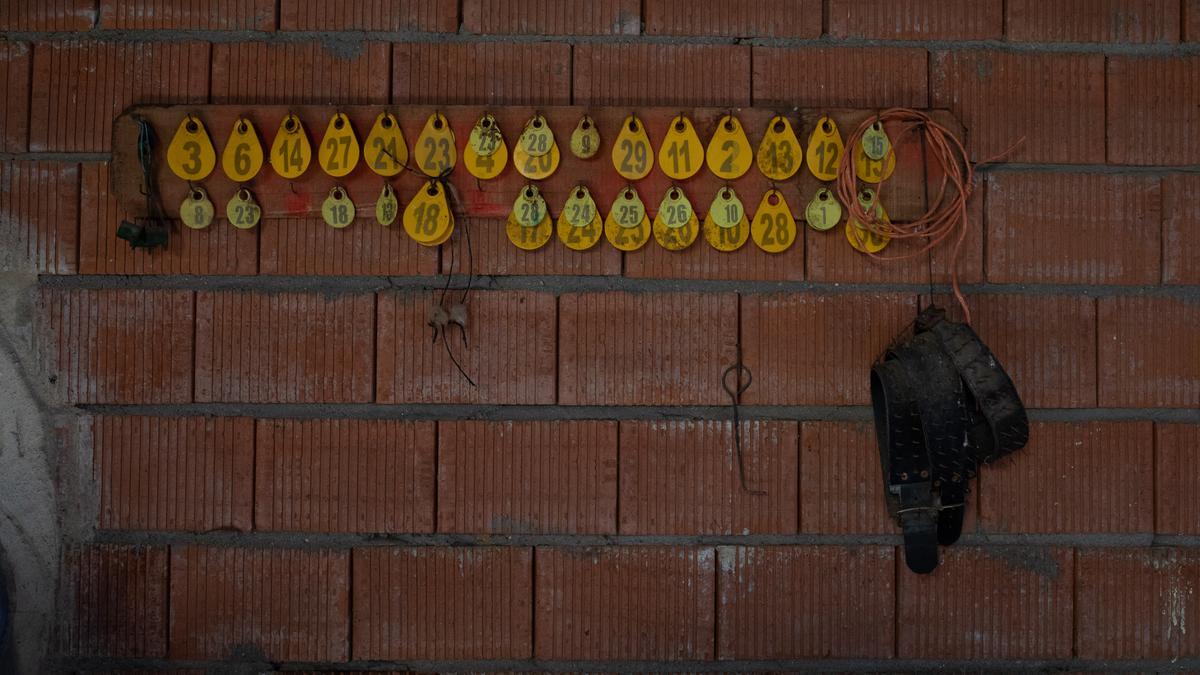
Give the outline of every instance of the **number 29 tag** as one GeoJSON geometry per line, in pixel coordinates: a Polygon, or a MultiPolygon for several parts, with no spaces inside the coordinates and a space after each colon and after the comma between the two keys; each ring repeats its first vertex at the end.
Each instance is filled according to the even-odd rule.
{"type": "Polygon", "coordinates": [[[650,141],[642,121],[635,115],[630,115],[623,121],[621,131],[614,143],[612,151],[612,158],[614,166],[618,173],[627,180],[638,180],[649,174],[653,165],[653,155],[650,141]]]}

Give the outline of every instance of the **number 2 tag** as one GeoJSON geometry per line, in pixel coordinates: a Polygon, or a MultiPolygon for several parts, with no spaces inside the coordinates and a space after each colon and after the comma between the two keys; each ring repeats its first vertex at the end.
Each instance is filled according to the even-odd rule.
{"type": "Polygon", "coordinates": [[[730,252],[739,249],[749,237],[749,226],[743,205],[733,189],[729,187],[720,188],[710,207],[703,224],[705,237],[709,244],[719,251],[730,252]]]}
{"type": "Polygon", "coordinates": [[[231,131],[230,136],[222,155],[222,166],[225,173],[230,179],[236,182],[247,182],[254,178],[261,169],[263,162],[263,149],[251,120],[243,117],[236,121],[231,131]]]}
{"type": "Polygon", "coordinates": [[[296,115],[289,114],[282,121],[272,145],[270,160],[271,165],[281,177],[289,179],[297,178],[305,172],[312,158],[310,145],[302,123],[296,115]]]}
{"type": "Polygon", "coordinates": [[[242,229],[251,229],[257,225],[261,216],[261,210],[249,190],[242,188],[237,191],[227,204],[226,217],[235,228],[242,229]]]}
{"type": "Polygon", "coordinates": [[[214,170],[216,161],[215,151],[203,124],[197,117],[188,114],[180,124],[167,150],[168,165],[179,178],[191,181],[197,181],[205,178],[214,170]]]}
{"type": "Polygon", "coordinates": [[[612,151],[612,160],[615,168],[620,175],[628,180],[638,180],[648,175],[653,165],[653,158],[651,145],[642,122],[636,115],[630,115],[623,121],[621,131],[614,143],[612,151]]]}
{"type": "Polygon", "coordinates": [[[454,134],[446,118],[435,111],[427,120],[417,140],[414,152],[417,156],[420,169],[429,177],[438,177],[445,175],[455,166],[457,157],[454,134]]]}
{"type": "Polygon", "coordinates": [[[799,170],[803,153],[802,149],[789,121],[784,116],[775,116],[768,124],[767,129],[759,146],[757,154],[757,164],[760,171],[764,176],[772,180],[781,181],[789,179],[799,170]]]}
{"type": "Polygon", "coordinates": [[[733,115],[725,115],[719,122],[706,151],[706,163],[713,174],[725,180],[734,180],[745,174],[752,162],[752,150],[741,123],[733,115]]]}
{"type": "Polygon", "coordinates": [[[614,247],[623,251],[634,251],[645,245],[650,237],[650,226],[643,203],[633,187],[626,187],[619,192],[605,221],[605,236],[614,247]]]}
{"type": "Polygon", "coordinates": [[[657,212],[653,224],[653,231],[656,241],[666,250],[677,251],[685,249],[693,243],[698,235],[700,227],[693,208],[683,191],[677,186],[671,186],[666,192],[657,212]]]}
{"type": "Polygon", "coordinates": [[[348,174],[356,167],[360,157],[360,146],[349,120],[345,114],[338,112],[331,118],[319,148],[318,159],[323,170],[329,175],[335,177],[342,177],[348,174]]]}
{"type": "Polygon", "coordinates": [[[833,181],[836,177],[844,149],[844,145],[835,122],[827,116],[823,116],[818,120],[817,124],[809,138],[806,154],[806,161],[811,173],[819,180],[826,181],[833,181]]]}
{"type": "Polygon", "coordinates": [[[367,163],[376,174],[385,177],[390,177],[399,174],[408,162],[408,149],[401,129],[397,120],[391,113],[384,112],[379,114],[365,141],[365,155],[367,163]]]}
{"type": "Polygon", "coordinates": [[[453,229],[453,221],[443,187],[438,181],[428,180],[416,194],[406,207],[403,216],[403,225],[405,230],[417,243],[427,246],[436,246],[448,239],[453,229]]]}
{"type": "Polygon", "coordinates": [[[521,191],[506,222],[506,233],[511,242],[519,248],[526,250],[535,250],[546,244],[553,234],[553,227],[544,198],[540,194],[537,187],[528,183],[521,191]]]}
{"type": "Polygon", "coordinates": [[[356,208],[344,189],[336,185],[322,204],[322,215],[325,221],[329,226],[339,229],[349,226],[354,220],[356,213],[356,208]]]}
{"type": "Polygon", "coordinates": [[[557,231],[559,239],[568,247],[574,250],[582,251],[592,248],[599,240],[603,231],[603,226],[598,209],[587,188],[582,185],[577,185],[572,190],[557,220],[557,231]]]}
{"type": "Polygon", "coordinates": [[[755,243],[763,250],[769,253],[779,253],[787,250],[794,243],[797,233],[797,227],[789,206],[786,202],[782,193],[776,189],[770,189],[764,195],[758,206],[751,228],[751,235],[755,243]]]}

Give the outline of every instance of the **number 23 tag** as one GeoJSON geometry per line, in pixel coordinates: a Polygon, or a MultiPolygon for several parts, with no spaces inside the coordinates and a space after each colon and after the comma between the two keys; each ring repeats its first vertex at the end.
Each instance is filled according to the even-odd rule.
{"type": "Polygon", "coordinates": [[[439,177],[447,173],[456,165],[457,153],[454,134],[446,118],[436,111],[428,119],[418,138],[414,151],[417,155],[420,168],[428,177],[439,177]]]}

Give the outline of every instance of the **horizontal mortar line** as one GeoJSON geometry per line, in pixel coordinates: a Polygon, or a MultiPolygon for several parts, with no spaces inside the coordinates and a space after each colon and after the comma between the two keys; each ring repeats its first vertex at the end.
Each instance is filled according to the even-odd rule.
{"type": "Polygon", "coordinates": [[[112,157],[112,152],[53,152],[29,151],[27,152],[8,152],[0,153],[0,161],[47,161],[81,163],[100,162],[110,161],[112,157]]]}

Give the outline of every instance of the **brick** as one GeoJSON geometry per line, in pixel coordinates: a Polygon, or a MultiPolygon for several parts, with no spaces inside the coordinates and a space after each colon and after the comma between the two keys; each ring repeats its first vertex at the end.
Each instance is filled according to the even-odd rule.
{"type": "Polygon", "coordinates": [[[107,416],[95,416],[90,426],[94,478],[99,496],[99,524],[100,529],[189,531],[200,532],[223,530],[247,531],[251,529],[255,450],[252,419],[246,418],[107,416]]]}
{"type": "Polygon", "coordinates": [[[360,218],[350,226],[342,229],[331,228],[323,220],[315,218],[287,218],[267,219],[261,224],[259,237],[261,273],[265,275],[305,276],[309,275],[352,276],[431,276],[437,273],[438,257],[437,249],[419,245],[398,226],[380,227],[372,218],[360,218]]]}
{"type": "Polygon", "coordinates": [[[555,421],[499,422],[465,421],[439,423],[438,446],[438,532],[502,534],[612,534],[616,532],[617,488],[617,423],[609,421],[555,421]]]}
{"type": "Polygon", "coordinates": [[[241,2],[223,4],[217,7],[193,0],[99,0],[99,27],[105,29],[128,30],[166,30],[273,31],[275,27],[275,3],[271,0],[245,0],[241,2]]]}
{"type": "Polygon", "coordinates": [[[463,0],[462,5],[462,23],[465,31],[478,34],[577,35],[636,35],[641,33],[640,0],[564,0],[548,3],[537,0],[463,0]]]}
{"type": "MultiPolygon", "coordinates": [[[[45,84],[33,89],[30,107],[29,150],[36,152],[107,152],[111,150],[112,122],[131,104],[202,104],[208,100],[210,47],[207,43],[171,41],[136,43],[89,42],[38,42],[33,52],[33,81],[45,84]]],[[[162,138],[167,130],[159,130],[160,142],[169,142],[169,138],[162,138]]]]}
{"type": "Polygon", "coordinates": [[[458,8],[455,0],[282,0],[280,4],[280,31],[415,31],[453,33],[458,29],[458,8]]]}
{"type": "Polygon", "coordinates": [[[1098,43],[1177,43],[1180,36],[1180,0],[1062,0],[1050,4],[1033,0],[1008,0],[1006,4],[1006,38],[1013,41],[1098,43]]]}
{"type": "Polygon", "coordinates": [[[909,48],[833,47],[756,47],[753,54],[753,102],[759,106],[787,106],[871,108],[901,106],[925,108],[929,102],[927,55],[925,49],[909,48]]]}
{"type": "Polygon", "coordinates": [[[219,274],[232,275],[253,275],[257,273],[259,230],[242,230],[219,223],[201,230],[184,227],[177,221],[172,221],[168,246],[156,250],[134,249],[116,236],[117,227],[128,216],[119,206],[110,186],[110,168],[108,163],[86,163],[81,166],[79,185],[79,270],[80,274],[137,275],[219,274]]]}
{"type": "Polygon", "coordinates": [[[701,4],[685,0],[647,0],[644,4],[645,33],[649,35],[674,35],[720,37],[816,38],[822,34],[822,9],[820,0],[710,0],[701,4]]]}
{"type": "Polygon", "coordinates": [[[570,103],[571,79],[571,46],[564,43],[441,42],[437,43],[397,43],[393,45],[392,102],[402,104],[453,105],[458,104],[533,105],[565,105],[570,103]]]}
{"type": "Polygon", "coordinates": [[[694,45],[587,43],[575,46],[573,56],[573,104],[580,105],[742,106],[751,104],[750,47],[736,45],[694,45]]]}
{"type": "Polygon", "coordinates": [[[264,419],[256,424],[255,485],[255,529],[273,531],[394,533],[433,532],[434,518],[435,433],[433,423],[389,420],[322,419],[316,420],[264,419]]]}
{"type": "Polygon", "coordinates": [[[22,152],[28,148],[31,52],[29,45],[17,42],[3,41],[0,45],[0,93],[3,97],[3,101],[0,105],[0,152],[22,152]]]}
{"type": "Polygon", "coordinates": [[[767,546],[759,547],[723,547],[719,548],[718,655],[720,659],[846,658],[889,657],[894,655],[895,556],[893,547],[767,546]]]}
{"type": "Polygon", "coordinates": [[[907,328],[916,317],[916,298],[912,296],[866,293],[825,295],[811,294],[755,294],[742,296],[741,309],[741,336],[744,349],[744,363],[753,373],[754,381],[741,399],[743,403],[774,405],[848,405],[869,403],[869,367],[899,333],[907,328]]]}
{"type": "Polygon", "coordinates": [[[7,242],[6,250],[0,251],[0,269],[18,270],[26,269],[45,274],[71,274],[77,270],[77,237],[79,194],[79,168],[76,164],[34,161],[7,161],[0,165],[0,238],[7,242]]]}
{"type": "Polygon", "coordinates": [[[167,583],[167,551],[165,547],[95,544],[71,547],[64,552],[59,587],[64,594],[65,608],[60,615],[59,638],[61,644],[59,653],[65,655],[125,658],[165,656],[167,635],[166,609],[167,583]]]}
{"type": "Polygon", "coordinates": [[[900,40],[981,40],[1002,38],[1004,31],[1004,0],[902,0],[898,1],[878,0],[830,0],[828,10],[829,35],[841,38],[895,39],[900,40]]]}
{"type": "Polygon", "coordinates": [[[1186,41],[1195,41],[1200,40],[1200,0],[1183,0],[1182,15],[1182,39],[1186,41]]]}
{"type": "Polygon", "coordinates": [[[1098,398],[1100,407],[1171,407],[1194,408],[1200,405],[1200,359],[1196,348],[1200,343],[1200,303],[1157,297],[1114,297],[1100,299],[1098,320],[1100,377],[1098,398]]]}
{"type": "Polygon", "coordinates": [[[897,531],[888,514],[882,487],[877,445],[873,425],[866,422],[822,422],[804,422],[801,426],[800,473],[802,488],[800,492],[800,532],[807,533],[850,534],[891,534],[897,531]]]}
{"type": "Polygon", "coordinates": [[[534,657],[543,660],[711,660],[714,656],[715,550],[706,548],[619,546],[611,547],[538,548],[536,554],[535,620],[538,631],[534,657]]]}
{"type": "Polygon", "coordinates": [[[898,577],[898,657],[903,658],[942,659],[1012,659],[1065,658],[1072,656],[1073,576],[1074,560],[1070,549],[1005,546],[975,547],[957,546],[941,549],[941,563],[932,574],[918,575],[902,570],[898,577]]]}
{"type": "Polygon", "coordinates": [[[63,289],[43,288],[41,292],[40,323],[40,352],[43,368],[61,396],[72,403],[183,403],[192,401],[193,295],[190,291],[103,289],[63,289]]]}
{"type": "MultiPolygon", "coordinates": [[[[519,291],[475,291],[471,293],[466,304],[469,316],[465,332],[454,326],[434,341],[428,324],[429,312],[442,299],[442,292],[380,293],[377,310],[378,320],[377,401],[383,403],[462,403],[543,404],[554,403],[556,302],[553,294],[519,291]],[[449,351],[476,385],[472,386],[455,366],[449,351]]],[[[446,306],[460,301],[463,295],[454,292],[445,297],[446,306]]]]}
{"type": "Polygon", "coordinates": [[[212,55],[212,103],[245,105],[260,104],[361,104],[386,103],[388,98],[389,47],[385,42],[364,42],[357,50],[335,51],[319,42],[245,43],[215,43],[212,55]]]}
{"type": "Polygon", "coordinates": [[[1168,284],[1200,284],[1200,216],[1192,206],[1191,196],[1200,191],[1200,175],[1173,174],[1163,178],[1163,212],[1162,235],[1163,245],[1162,282],[1168,284]]]}
{"type": "Polygon", "coordinates": [[[1154,449],[1151,423],[1145,422],[1031,423],[1029,444],[1023,451],[980,472],[980,528],[988,533],[1149,533],[1154,529],[1154,449]]]}
{"type": "Polygon", "coordinates": [[[1200,640],[1194,630],[1188,631],[1187,618],[1199,611],[1200,557],[1195,551],[1162,547],[1141,549],[1082,549],[1078,552],[1077,627],[1076,648],[1081,659],[1175,659],[1195,654],[1200,648],[1200,640]]]}
{"type": "Polygon", "coordinates": [[[1155,427],[1155,532],[1162,534],[1200,534],[1200,473],[1193,470],[1200,458],[1200,425],[1157,423],[1155,427]]]}
{"type": "MultiPolygon", "coordinates": [[[[716,250],[701,239],[682,251],[669,251],[658,245],[646,245],[637,251],[624,254],[625,275],[631,277],[677,279],[768,280],[783,280],[798,281],[804,279],[805,233],[800,230],[792,247],[781,253],[768,253],[750,242],[733,252],[724,252],[716,250]]],[[[801,220],[796,227],[807,229],[801,220]]]]}
{"type": "Polygon", "coordinates": [[[932,56],[930,95],[932,107],[950,109],[967,129],[966,142],[972,159],[978,161],[1084,163],[1101,163],[1105,161],[1104,56],[1099,54],[1014,53],[985,50],[937,51],[932,56]]]}
{"type": "Polygon", "coordinates": [[[1195,127],[1196,100],[1200,97],[1200,56],[1159,58],[1111,56],[1108,60],[1107,119],[1108,163],[1115,164],[1165,166],[1193,164],[1200,151],[1200,132],[1195,127]]]}
{"type": "Polygon", "coordinates": [[[94,0],[8,0],[0,8],[0,31],[34,31],[41,32],[86,31],[93,27],[96,17],[94,0]]]}
{"type": "Polygon", "coordinates": [[[1160,278],[1161,185],[1157,177],[1135,175],[996,172],[988,175],[987,234],[987,279],[993,283],[1120,284],[1156,285],[1160,278]]]}
{"type": "Polygon", "coordinates": [[[248,649],[270,661],[345,661],[348,656],[348,635],[349,555],[344,551],[221,548],[188,545],[172,547],[170,565],[170,638],[168,656],[173,659],[224,659],[248,649]]]}
{"type": "Polygon", "coordinates": [[[741,485],[731,423],[711,421],[669,421],[665,422],[620,422],[620,512],[619,529],[622,534],[739,534],[794,534],[797,530],[797,465],[798,427],[792,422],[747,421],[741,422],[740,439],[746,470],[746,489],[741,485]],[[753,494],[745,490],[762,490],[767,494],[753,494]]]}
{"type": "Polygon", "coordinates": [[[354,660],[445,659],[522,659],[530,657],[532,646],[532,554],[529,548],[507,547],[428,547],[408,548],[376,547],[354,550],[353,651],[354,660]]]}
{"type": "Polygon", "coordinates": [[[563,405],[715,405],[729,402],[719,383],[723,370],[735,360],[737,297],[729,293],[673,293],[639,294],[611,292],[566,294],[560,297],[558,402],[563,405]]]}
{"type": "Polygon", "coordinates": [[[534,251],[522,250],[513,245],[506,234],[503,220],[482,218],[456,218],[456,230],[470,229],[471,248],[466,248],[464,236],[457,236],[442,246],[441,274],[448,274],[453,271],[460,274],[471,272],[482,275],[514,276],[576,275],[587,276],[620,275],[622,267],[622,253],[613,247],[597,245],[586,251],[575,251],[555,240],[534,251]]]}

